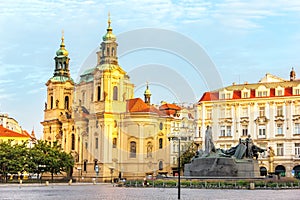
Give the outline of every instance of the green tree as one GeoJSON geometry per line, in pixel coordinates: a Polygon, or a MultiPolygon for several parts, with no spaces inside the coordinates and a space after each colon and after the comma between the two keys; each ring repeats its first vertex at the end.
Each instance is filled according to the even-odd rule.
{"type": "Polygon", "coordinates": [[[184,169],[184,165],[191,162],[191,159],[196,155],[197,147],[195,143],[194,142],[190,142],[192,143],[188,144],[186,150],[181,154],[180,159],[180,168],[183,169],[184,169]]]}
{"type": "Polygon", "coordinates": [[[0,171],[6,181],[6,176],[8,173],[13,174],[21,173],[27,170],[26,165],[27,160],[28,150],[26,147],[26,143],[12,145],[12,141],[8,141],[10,142],[4,142],[0,143],[0,167],[1,167],[0,171]]]}
{"type": "Polygon", "coordinates": [[[54,174],[58,174],[64,172],[68,172],[74,165],[74,160],[71,154],[69,154],[63,151],[60,145],[59,145],[55,142],[54,141],[53,146],[44,141],[38,141],[38,143],[31,149],[29,154],[31,159],[30,158],[30,162],[31,170],[35,170],[39,173],[47,172],[51,173],[52,180],[53,182],[53,178],[54,174]]]}

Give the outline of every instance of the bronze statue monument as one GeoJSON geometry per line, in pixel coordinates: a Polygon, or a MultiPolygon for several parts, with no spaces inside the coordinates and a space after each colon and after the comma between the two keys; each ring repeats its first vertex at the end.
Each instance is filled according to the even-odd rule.
{"type": "Polygon", "coordinates": [[[225,150],[221,149],[216,149],[213,142],[211,126],[210,128],[208,125],[205,134],[205,146],[204,151],[202,150],[197,151],[196,155],[192,158],[191,163],[185,165],[184,171],[184,175],[187,176],[215,177],[236,177],[253,178],[259,176],[259,169],[257,160],[258,154],[267,151],[259,147],[254,144],[252,139],[250,135],[244,140],[240,139],[238,145],[229,149],[225,150]]]}

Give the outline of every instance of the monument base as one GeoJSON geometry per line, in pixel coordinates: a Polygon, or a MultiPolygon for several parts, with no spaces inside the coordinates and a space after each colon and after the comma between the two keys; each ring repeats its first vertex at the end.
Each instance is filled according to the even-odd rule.
{"type": "Polygon", "coordinates": [[[225,157],[202,157],[194,159],[191,163],[185,165],[184,170],[184,176],[192,176],[215,177],[236,177],[251,178],[255,178],[259,177],[259,168],[257,160],[249,159],[237,159],[230,157],[231,158],[225,157]]]}

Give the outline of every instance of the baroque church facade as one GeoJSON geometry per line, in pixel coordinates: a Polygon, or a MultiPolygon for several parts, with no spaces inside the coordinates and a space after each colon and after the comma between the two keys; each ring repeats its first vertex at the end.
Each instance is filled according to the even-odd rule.
{"type": "MultiPolygon", "coordinates": [[[[107,31],[97,53],[97,65],[87,70],[81,74],[79,83],[75,83],[70,75],[68,51],[66,50],[63,36],[59,50],[56,53],[54,75],[47,81],[47,101],[45,105],[43,127],[43,139],[51,143],[58,142],[66,152],[71,152],[75,160],[74,174],[78,173],[83,177],[98,177],[101,181],[109,180],[113,177],[137,178],[152,174],[165,174],[170,172],[170,146],[167,135],[171,132],[172,120],[180,108],[173,109],[173,103],[158,107],[151,104],[151,93],[148,84],[144,94],[144,101],[140,98],[134,98],[134,84],[130,82],[130,78],[118,63],[117,51],[118,47],[117,39],[112,31],[111,22],[109,18],[107,31]]],[[[193,116],[190,120],[194,120],[193,116]]]]}

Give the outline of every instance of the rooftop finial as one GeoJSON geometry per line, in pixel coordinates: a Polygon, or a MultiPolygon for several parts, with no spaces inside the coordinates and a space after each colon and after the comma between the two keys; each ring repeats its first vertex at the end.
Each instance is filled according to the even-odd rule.
{"type": "Polygon", "coordinates": [[[61,41],[61,45],[59,46],[64,47],[65,47],[64,40],[64,30],[62,28],[62,34],[61,41]]]}
{"type": "Polygon", "coordinates": [[[110,28],[111,21],[110,16],[110,12],[108,12],[108,28],[110,28]]]}

